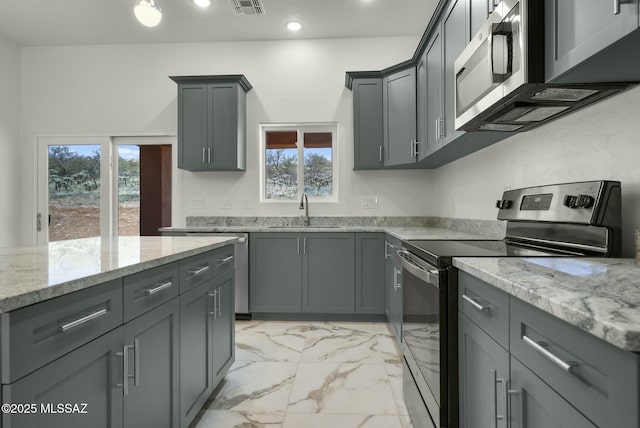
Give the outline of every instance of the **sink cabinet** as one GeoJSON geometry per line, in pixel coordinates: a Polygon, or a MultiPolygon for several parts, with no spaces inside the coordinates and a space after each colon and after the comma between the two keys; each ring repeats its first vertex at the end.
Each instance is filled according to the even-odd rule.
{"type": "Polygon", "coordinates": [[[241,171],[246,169],[246,94],[252,87],[243,75],[224,75],[222,76],[174,76],[170,78],[178,84],[178,167],[190,171],[241,171]]]}
{"type": "Polygon", "coordinates": [[[356,313],[369,314],[383,314],[385,311],[385,298],[386,294],[385,285],[385,263],[384,259],[385,241],[385,233],[355,233],[356,257],[355,263],[356,275],[355,279],[356,283],[355,309],[356,313]]]}
{"type": "Polygon", "coordinates": [[[217,259],[227,260],[233,245],[160,266],[10,312],[2,314],[2,403],[24,404],[32,403],[38,412],[2,414],[2,427],[59,427],[82,426],[114,428],[127,427],[187,427],[234,361],[234,273],[232,264],[216,265],[217,259]],[[210,265],[222,270],[212,278],[206,275],[200,276],[201,285],[192,287],[180,295],[180,272],[187,267],[201,264],[203,258],[208,258],[210,265]],[[57,406],[66,403],[79,405],[75,413],[66,413],[57,406]],[[32,346],[38,345],[48,347],[45,354],[32,346]],[[36,358],[21,358],[32,354],[36,358]],[[22,360],[21,364],[10,364],[22,360]]]}

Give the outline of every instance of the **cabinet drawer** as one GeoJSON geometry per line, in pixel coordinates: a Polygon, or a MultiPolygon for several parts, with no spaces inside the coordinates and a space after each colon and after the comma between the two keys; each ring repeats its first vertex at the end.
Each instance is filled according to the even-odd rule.
{"type": "Polygon", "coordinates": [[[118,279],[97,286],[82,290],[8,313],[2,314],[2,384],[9,383],[77,348],[87,342],[122,324],[123,320],[123,305],[122,280],[118,279]]]}
{"type": "Polygon", "coordinates": [[[123,291],[124,307],[124,323],[175,297],[179,294],[179,267],[178,263],[172,263],[138,273],[124,278],[124,287],[123,291]]]}
{"type": "Polygon", "coordinates": [[[637,427],[640,421],[638,407],[639,395],[637,382],[640,364],[638,355],[625,351],[595,337],[582,330],[515,298],[511,298],[511,353],[533,372],[574,406],[599,426],[626,428],[632,426],[637,427]]]}
{"type": "Polygon", "coordinates": [[[465,272],[459,271],[459,284],[458,298],[459,310],[474,322],[495,340],[507,350],[509,346],[509,296],[500,290],[465,272]]]}
{"type": "Polygon", "coordinates": [[[225,271],[234,267],[234,245],[229,245],[216,250],[192,257],[181,262],[180,267],[180,293],[184,292],[205,281],[209,280],[215,276],[225,271]]]}

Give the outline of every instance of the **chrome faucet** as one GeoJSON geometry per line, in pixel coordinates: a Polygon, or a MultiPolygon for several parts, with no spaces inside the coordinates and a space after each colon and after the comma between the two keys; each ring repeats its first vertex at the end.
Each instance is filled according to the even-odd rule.
{"type": "Polygon", "coordinates": [[[299,210],[304,210],[304,215],[301,216],[304,222],[305,226],[309,226],[310,224],[310,220],[308,208],[309,203],[308,201],[308,197],[306,193],[303,193],[300,201],[299,210]]]}

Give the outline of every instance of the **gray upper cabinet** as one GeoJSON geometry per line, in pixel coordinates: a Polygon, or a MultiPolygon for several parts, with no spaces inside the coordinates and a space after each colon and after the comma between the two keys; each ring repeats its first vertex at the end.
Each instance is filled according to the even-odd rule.
{"type": "Polygon", "coordinates": [[[301,312],[302,253],[301,244],[301,237],[299,233],[251,233],[250,238],[250,303],[252,312],[301,312]]]}
{"type": "Polygon", "coordinates": [[[356,294],[355,309],[356,313],[381,314],[385,314],[385,264],[384,260],[385,240],[385,233],[356,233],[355,237],[356,241],[356,294]]]}
{"type": "Polygon", "coordinates": [[[243,75],[230,75],[226,76],[170,76],[178,85],[178,167],[189,171],[232,171],[245,170],[246,158],[246,94],[252,87],[243,75]]]}
{"type": "Polygon", "coordinates": [[[417,159],[415,143],[416,139],[416,72],[414,67],[410,67],[404,70],[383,77],[383,111],[384,133],[384,166],[403,165],[415,163],[417,159]]]}
{"type": "Polygon", "coordinates": [[[426,110],[423,117],[425,138],[419,142],[424,140],[425,144],[420,146],[420,160],[422,160],[427,156],[439,149],[443,141],[444,134],[443,119],[442,58],[442,39],[440,31],[436,29],[427,43],[424,55],[423,55],[426,65],[426,80],[425,84],[426,92],[426,110]]]}
{"type": "Polygon", "coordinates": [[[365,169],[382,169],[384,165],[383,152],[384,148],[383,131],[383,112],[382,77],[376,78],[361,78],[353,79],[352,85],[353,99],[354,143],[354,170],[365,169]]]}
{"type": "Polygon", "coordinates": [[[416,136],[417,160],[419,161],[425,158],[427,154],[427,128],[428,124],[427,109],[428,98],[429,96],[427,88],[427,53],[425,52],[420,58],[416,66],[416,136]]]}
{"type": "Polygon", "coordinates": [[[302,237],[303,241],[303,271],[302,294],[302,311],[310,313],[355,313],[355,269],[354,264],[355,242],[353,233],[304,233],[302,237]]]}
{"type": "MultiPolygon", "coordinates": [[[[553,81],[584,61],[638,29],[639,21],[639,0],[622,1],[582,0],[545,0],[545,79],[553,81]]],[[[622,70],[627,67],[634,68],[631,62],[637,54],[637,36],[635,41],[629,40],[633,45],[633,50],[623,57],[625,67],[615,67],[605,76],[612,77],[601,81],[632,80],[624,74],[633,72],[637,81],[637,70],[622,70]]],[[[612,61],[601,61],[600,65],[604,68],[611,68],[612,61]]],[[[591,82],[588,73],[579,75],[572,79],[581,78],[591,82]]]]}

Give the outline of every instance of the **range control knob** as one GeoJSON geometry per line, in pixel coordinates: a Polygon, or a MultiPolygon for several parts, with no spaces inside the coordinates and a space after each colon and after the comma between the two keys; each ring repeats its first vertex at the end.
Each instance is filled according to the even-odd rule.
{"type": "Polygon", "coordinates": [[[594,199],[592,196],[579,194],[578,196],[577,194],[577,201],[576,203],[578,207],[589,208],[594,205],[594,199]]]}
{"type": "Polygon", "coordinates": [[[510,200],[503,199],[501,200],[497,200],[496,205],[497,208],[502,209],[509,209],[512,205],[512,201],[510,200]]]}
{"type": "Polygon", "coordinates": [[[577,208],[577,196],[573,195],[565,195],[564,204],[566,207],[573,208],[577,208]]]}

